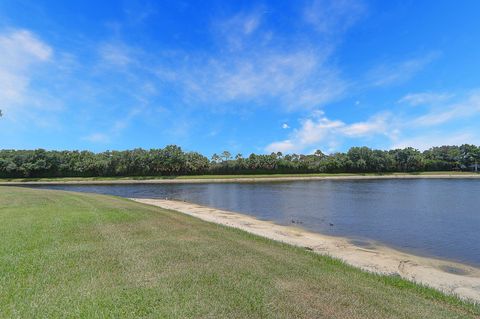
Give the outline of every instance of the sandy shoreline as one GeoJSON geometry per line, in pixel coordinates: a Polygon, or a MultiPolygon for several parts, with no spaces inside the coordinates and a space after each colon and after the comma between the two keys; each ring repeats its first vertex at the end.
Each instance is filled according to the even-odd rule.
{"type": "Polygon", "coordinates": [[[273,182],[296,181],[325,180],[367,180],[390,179],[480,179],[480,174],[453,174],[411,175],[407,174],[403,175],[360,175],[322,176],[307,176],[263,177],[250,177],[228,178],[207,178],[185,179],[155,179],[135,180],[123,179],[115,180],[100,180],[48,181],[0,181],[0,186],[39,185],[92,185],[139,184],[179,184],[202,183],[237,183],[241,182],[245,183],[260,182],[273,182]]]}
{"type": "Polygon", "coordinates": [[[459,263],[417,256],[398,251],[387,247],[377,245],[357,246],[345,238],[324,235],[289,226],[282,226],[266,221],[262,221],[250,216],[179,201],[152,199],[131,199],[138,202],[178,211],[199,218],[203,220],[236,228],[258,235],[297,246],[304,247],[315,252],[338,258],[353,266],[372,272],[384,274],[397,274],[406,279],[438,289],[449,294],[454,294],[462,298],[471,300],[475,302],[480,302],[480,269],[459,263]]]}

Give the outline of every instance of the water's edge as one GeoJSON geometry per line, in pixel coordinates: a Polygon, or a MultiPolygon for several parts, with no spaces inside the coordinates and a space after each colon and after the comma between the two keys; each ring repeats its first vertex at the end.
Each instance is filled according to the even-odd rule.
{"type": "Polygon", "coordinates": [[[228,178],[212,178],[190,179],[160,179],[132,180],[127,179],[111,180],[59,181],[0,181],[0,186],[41,185],[102,185],[133,184],[187,184],[210,183],[238,183],[267,182],[304,181],[327,180],[357,180],[412,179],[480,179],[480,174],[455,174],[447,175],[443,174],[435,175],[406,175],[370,175],[364,176],[360,175],[344,176],[305,176],[283,177],[250,177],[228,178]]]}
{"type": "Polygon", "coordinates": [[[23,187],[45,188],[112,195],[124,197],[170,199],[185,201],[229,211],[237,212],[286,226],[299,226],[309,231],[332,236],[339,236],[349,238],[358,246],[368,248],[372,243],[386,246],[415,255],[448,260],[480,268],[480,252],[478,227],[480,227],[480,213],[473,208],[480,206],[480,197],[471,195],[480,193],[480,179],[449,179],[415,178],[373,179],[369,177],[355,180],[341,179],[311,180],[262,183],[200,183],[154,184],[94,185],[18,185],[23,187]]]}
{"type": "Polygon", "coordinates": [[[480,299],[480,268],[474,267],[459,263],[433,258],[423,257],[410,254],[377,244],[364,247],[356,245],[348,238],[324,235],[293,227],[279,225],[269,221],[264,221],[244,214],[212,208],[182,201],[139,198],[131,198],[133,201],[172,210],[202,219],[202,220],[240,229],[256,235],[293,245],[305,248],[314,252],[340,259],[348,264],[370,272],[391,275],[398,275],[405,279],[426,285],[450,294],[479,303],[480,299]]]}

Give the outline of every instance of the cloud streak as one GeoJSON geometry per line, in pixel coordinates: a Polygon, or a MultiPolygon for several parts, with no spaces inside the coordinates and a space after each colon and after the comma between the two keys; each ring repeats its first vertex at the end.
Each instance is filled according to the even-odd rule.
{"type": "Polygon", "coordinates": [[[319,149],[325,149],[325,146],[330,147],[329,145],[336,145],[339,138],[362,138],[380,134],[385,135],[390,134],[387,123],[391,116],[387,113],[377,115],[365,121],[348,124],[340,120],[332,120],[326,117],[322,111],[316,111],[311,118],[304,119],[301,123],[300,128],[294,130],[290,135],[288,139],[282,141],[274,142],[266,146],[266,152],[299,152],[316,147],[319,149]]]}
{"type": "MultiPolygon", "coordinates": [[[[340,70],[330,60],[336,49],[337,41],[331,40],[314,41],[315,36],[308,41],[291,41],[292,35],[287,38],[276,33],[263,20],[267,18],[262,15],[263,11],[258,9],[248,13],[240,13],[230,18],[214,23],[213,36],[217,40],[214,52],[201,52],[193,56],[181,51],[174,52],[175,58],[169,59],[167,63],[160,63],[156,69],[156,74],[163,83],[169,83],[179,89],[185,100],[209,105],[215,104],[227,109],[234,103],[233,110],[241,103],[252,102],[259,105],[276,105],[288,111],[317,108],[341,97],[349,84],[342,78],[340,70]]],[[[338,28],[337,23],[342,25],[345,30],[357,20],[350,16],[359,14],[359,6],[356,1],[341,1],[341,4],[332,3],[326,10],[321,3],[316,2],[311,4],[319,16],[309,16],[307,20],[312,23],[325,14],[329,15],[328,27],[338,28]]],[[[293,39],[302,39],[301,34],[296,34],[293,39]]]]}
{"type": "Polygon", "coordinates": [[[7,30],[0,34],[0,88],[0,99],[3,103],[2,107],[8,111],[24,102],[28,97],[30,83],[34,72],[33,68],[37,65],[47,62],[52,57],[52,49],[30,32],[25,30],[7,30]]]}
{"type": "Polygon", "coordinates": [[[389,63],[384,63],[376,66],[369,71],[367,75],[367,81],[371,87],[384,87],[392,85],[401,84],[408,81],[414,76],[421,71],[428,65],[438,58],[439,54],[438,52],[432,52],[426,55],[417,57],[402,61],[389,63]]]}
{"type": "MultiPolygon", "coordinates": [[[[464,96],[460,96],[456,102],[440,105],[433,102],[429,109],[416,116],[401,115],[390,112],[381,112],[363,121],[348,123],[326,117],[323,112],[317,112],[300,122],[300,127],[294,130],[286,139],[271,143],[265,147],[265,152],[298,152],[313,148],[322,149],[331,149],[331,145],[340,146],[343,139],[350,139],[359,142],[364,142],[370,138],[382,138],[393,148],[411,146],[423,149],[436,145],[473,143],[480,138],[480,133],[476,124],[480,118],[480,94],[477,90],[464,96]],[[461,129],[450,130],[447,135],[441,127],[464,120],[464,127],[457,125],[461,129]]],[[[453,96],[448,93],[441,96],[453,96]]]]}
{"type": "Polygon", "coordinates": [[[366,14],[366,6],[363,1],[353,0],[338,0],[334,1],[322,0],[313,0],[304,10],[304,18],[306,22],[314,26],[317,31],[324,34],[337,34],[345,31],[356,23],[360,18],[366,14]]]}
{"type": "MultiPolygon", "coordinates": [[[[340,78],[335,70],[330,69],[325,63],[322,53],[304,50],[299,50],[295,52],[287,53],[273,52],[256,54],[240,57],[223,57],[202,61],[178,68],[185,71],[180,73],[176,70],[174,78],[177,84],[181,83],[183,92],[195,101],[212,102],[217,103],[248,102],[253,101],[259,103],[273,100],[277,100],[279,104],[288,109],[311,108],[327,103],[342,94],[346,85],[340,78]]],[[[172,76],[171,72],[162,72],[162,76],[166,74],[162,79],[167,80],[172,76]]]]}
{"type": "Polygon", "coordinates": [[[451,98],[452,96],[451,94],[441,93],[421,92],[423,93],[414,93],[408,94],[401,98],[397,103],[412,105],[410,106],[427,105],[441,103],[451,98]]]}
{"type": "Polygon", "coordinates": [[[436,106],[431,110],[427,113],[417,118],[413,121],[413,125],[418,126],[435,126],[447,123],[456,120],[466,118],[470,118],[479,114],[480,114],[480,93],[475,92],[470,94],[467,98],[459,102],[443,106],[436,106]]]}

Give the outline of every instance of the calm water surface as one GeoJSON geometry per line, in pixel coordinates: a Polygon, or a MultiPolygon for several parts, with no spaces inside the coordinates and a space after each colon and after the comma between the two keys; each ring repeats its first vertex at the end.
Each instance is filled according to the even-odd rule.
{"type": "Polygon", "coordinates": [[[375,241],[417,254],[449,259],[480,266],[480,180],[457,179],[451,180],[411,179],[413,180],[374,180],[308,181],[261,183],[189,184],[85,185],[40,186],[46,188],[117,195],[126,197],[179,199],[199,204],[243,213],[285,225],[292,225],[292,221],[297,225],[307,229],[325,234],[350,237],[354,243],[360,244],[370,241],[375,241]]]}

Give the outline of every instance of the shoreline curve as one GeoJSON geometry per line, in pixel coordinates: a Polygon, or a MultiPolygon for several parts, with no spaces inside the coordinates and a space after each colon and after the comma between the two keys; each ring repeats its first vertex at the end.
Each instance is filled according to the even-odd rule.
{"type": "Polygon", "coordinates": [[[339,259],[350,265],[369,272],[388,275],[398,275],[405,279],[437,289],[448,294],[452,294],[464,299],[480,304],[480,268],[450,261],[413,255],[380,245],[370,245],[366,247],[356,246],[350,239],[325,235],[290,226],[282,226],[269,221],[260,220],[251,216],[180,201],[143,198],[130,198],[130,200],[179,212],[207,221],[243,230],[256,235],[307,249],[319,254],[326,255],[339,259]]]}

